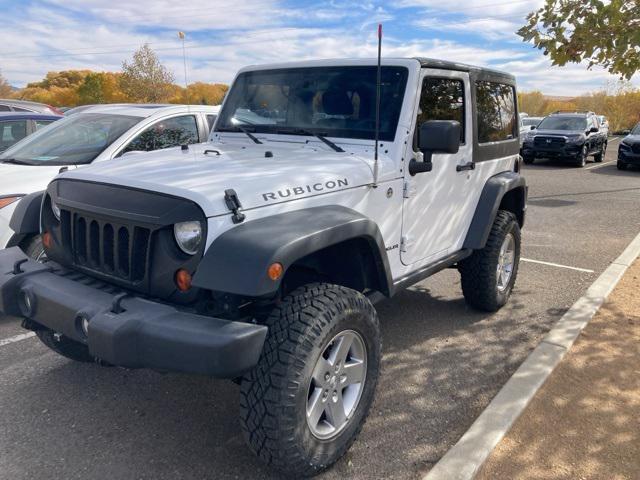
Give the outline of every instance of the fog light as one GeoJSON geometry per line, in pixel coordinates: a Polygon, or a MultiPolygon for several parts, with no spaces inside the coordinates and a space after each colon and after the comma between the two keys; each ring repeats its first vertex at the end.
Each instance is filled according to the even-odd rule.
{"type": "Polygon", "coordinates": [[[270,265],[267,271],[268,276],[272,281],[276,281],[277,280],[282,276],[283,272],[283,265],[277,262],[270,265]]]}
{"type": "Polygon", "coordinates": [[[174,278],[177,289],[183,292],[188,291],[191,287],[192,278],[190,273],[184,269],[180,269],[176,271],[174,278]]]}
{"type": "Polygon", "coordinates": [[[89,321],[89,317],[86,314],[82,313],[78,313],[75,319],[77,328],[79,328],[84,336],[86,337],[88,334],[89,321]]]}

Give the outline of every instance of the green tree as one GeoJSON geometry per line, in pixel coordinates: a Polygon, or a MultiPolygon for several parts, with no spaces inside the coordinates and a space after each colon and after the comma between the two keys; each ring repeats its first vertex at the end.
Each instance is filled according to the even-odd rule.
{"type": "Polygon", "coordinates": [[[174,90],[173,86],[174,76],[164,65],[162,65],[154,51],[150,48],[148,44],[144,44],[141,48],[134,53],[131,62],[124,61],[122,65],[122,75],[120,81],[121,88],[124,93],[134,101],[144,103],[155,103],[168,101],[171,97],[174,90]]]}
{"type": "Polygon", "coordinates": [[[563,66],[569,63],[579,63],[586,59],[590,68],[595,65],[601,66],[613,73],[628,79],[640,69],[640,2],[636,0],[613,0],[606,2],[599,0],[546,0],[543,7],[527,15],[527,24],[517,32],[526,42],[531,42],[551,58],[553,64],[563,66]]]}

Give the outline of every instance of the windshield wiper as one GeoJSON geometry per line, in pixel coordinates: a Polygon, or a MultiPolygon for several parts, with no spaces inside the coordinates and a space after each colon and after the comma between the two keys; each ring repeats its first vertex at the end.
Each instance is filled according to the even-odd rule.
{"type": "Polygon", "coordinates": [[[30,162],[13,158],[8,158],[6,159],[2,159],[1,158],[0,163],[7,164],[30,165],[35,165],[31,162],[30,162]]]}
{"type": "Polygon", "coordinates": [[[258,144],[262,144],[263,142],[253,135],[249,130],[244,127],[237,125],[236,125],[232,128],[220,128],[219,131],[230,131],[232,132],[237,130],[242,132],[248,136],[254,143],[258,144]]]}
{"type": "Polygon", "coordinates": [[[334,150],[334,151],[339,152],[344,152],[344,150],[333,142],[329,140],[324,136],[302,128],[298,128],[291,130],[277,130],[280,132],[287,134],[299,134],[313,136],[317,138],[334,150]]]}

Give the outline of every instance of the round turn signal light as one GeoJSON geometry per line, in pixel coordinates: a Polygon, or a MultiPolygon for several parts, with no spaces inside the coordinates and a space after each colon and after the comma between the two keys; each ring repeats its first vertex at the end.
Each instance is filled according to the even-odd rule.
{"type": "Polygon", "coordinates": [[[272,281],[276,281],[277,280],[282,276],[283,272],[283,268],[282,264],[276,262],[272,264],[268,268],[267,272],[268,276],[272,281]]]}
{"type": "Polygon", "coordinates": [[[177,287],[180,291],[184,292],[188,291],[191,287],[192,283],[192,276],[186,269],[180,269],[175,272],[174,280],[177,287]]]}
{"type": "Polygon", "coordinates": [[[44,232],[42,236],[42,243],[44,247],[48,249],[51,248],[52,244],[52,236],[50,232],[44,232]]]}

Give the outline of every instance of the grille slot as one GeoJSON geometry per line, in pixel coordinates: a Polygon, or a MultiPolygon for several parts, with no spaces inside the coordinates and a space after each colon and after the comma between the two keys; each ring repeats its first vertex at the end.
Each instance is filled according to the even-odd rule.
{"type": "Polygon", "coordinates": [[[564,146],[566,142],[564,138],[560,137],[542,136],[536,136],[534,139],[534,144],[536,147],[549,148],[551,149],[560,148],[564,146]]]}
{"type": "Polygon", "coordinates": [[[144,281],[148,275],[148,259],[150,248],[151,233],[150,229],[143,227],[110,223],[78,213],[63,210],[62,233],[64,248],[69,250],[75,265],[87,269],[135,284],[144,281]]]}

